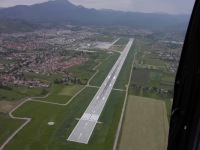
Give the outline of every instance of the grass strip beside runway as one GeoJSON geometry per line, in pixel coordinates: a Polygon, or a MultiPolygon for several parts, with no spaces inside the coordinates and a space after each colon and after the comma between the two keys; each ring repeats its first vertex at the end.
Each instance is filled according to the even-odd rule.
{"type": "Polygon", "coordinates": [[[11,118],[8,116],[7,116],[0,114],[0,145],[3,144],[3,143],[16,129],[20,127],[24,121],[22,120],[15,120],[11,118]]]}

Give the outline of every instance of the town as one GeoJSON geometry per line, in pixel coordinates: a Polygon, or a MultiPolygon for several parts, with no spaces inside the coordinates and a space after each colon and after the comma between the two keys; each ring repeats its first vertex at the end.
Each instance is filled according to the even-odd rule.
{"type": "Polygon", "coordinates": [[[88,60],[88,57],[82,56],[82,52],[77,52],[76,54],[72,55],[67,52],[63,50],[65,46],[74,43],[78,40],[82,40],[90,37],[94,34],[84,29],[84,30],[76,32],[75,31],[60,29],[62,30],[51,29],[53,30],[42,30],[29,33],[21,33],[5,34],[1,34],[0,39],[0,57],[2,58],[0,64],[0,72],[1,70],[0,81],[1,85],[4,85],[8,83],[31,86],[48,87],[50,86],[50,83],[46,83],[37,79],[29,79],[23,76],[25,72],[32,72],[38,74],[40,73],[48,75],[66,71],[69,68],[75,65],[80,64],[88,60]]]}

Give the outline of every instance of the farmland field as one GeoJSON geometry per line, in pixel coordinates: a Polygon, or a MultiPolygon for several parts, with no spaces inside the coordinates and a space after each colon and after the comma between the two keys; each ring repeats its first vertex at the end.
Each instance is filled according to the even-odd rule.
{"type": "Polygon", "coordinates": [[[167,145],[168,129],[168,125],[167,114],[166,110],[165,103],[162,101],[146,98],[134,96],[129,96],[124,123],[123,124],[122,135],[120,140],[119,149],[120,150],[165,150],[167,145]]]}
{"type": "Polygon", "coordinates": [[[135,68],[133,71],[132,78],[133,79],[131,79],[133,83],[140,85],[147,85],[149,82],[149,70],[147,69],[139,69],[135,68]]]}
{"type": "Polygon", "coordinates": [[[129,93],[130,95],[134,95],[151,98],[161,100],[166,103],[167,114],[168,118],[170,117],[171,109],[171,100],[173,96],[173,86],[175,77],[175,73],[170,72],[167,68],[173,62],[169,61],[160,59],[160,56],[157,54],[164,51],[163,50],[163,46],[157,46],[155,50],[152,46],[153,42],[154,41],[148,38],[141,38],[137,40],[136,39],[136,44],[137,52],[136,59],[134,64],[134,68],[129,89],[129,93]],[[154,53],[157,51],[158,53],[154,53]]]}
{"type": "Polygon", "coordinates": [[[155,81],[159,82],[162,76],[162,73],[158,71],[152,71],[154,70],[150,71],[150,79],[151,81],[155,81]]]}
{"type": "Polygon", "coordinates": [[[146,64],[157,66],[165,66],[165,62],[162,60],[154,58],[145,58],[144,60],[146,64]]]}
{"type": "Polygon", "coordinates": [[[161,79],[161,83],[160,81],[161,84],[165,84],[173,86],[175,81],[175,77],[170,75],[169,76],[165,75],[167,76],[163,76],[161,79]]]}

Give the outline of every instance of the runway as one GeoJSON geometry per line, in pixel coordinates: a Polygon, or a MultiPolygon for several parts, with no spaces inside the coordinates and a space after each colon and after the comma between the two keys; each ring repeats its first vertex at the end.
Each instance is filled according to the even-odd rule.
{"type": "Polygon", "coordinates": [[[88,142],[96,125],[108,98],[114,85],[117,78],[122,67],[130,49],[134,40],[135,39],[130,39],[124,50],[121,54],[120,56],[111,70],[101,86],[91,102],[82,116],[74,129],[70,135],[67,140],[70,141],[81,143],[88,144],[88,142]]]}

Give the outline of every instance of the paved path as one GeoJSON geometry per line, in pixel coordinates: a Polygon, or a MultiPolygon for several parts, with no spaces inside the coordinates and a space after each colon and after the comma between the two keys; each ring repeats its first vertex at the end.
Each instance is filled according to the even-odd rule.
{"type": "Polygon", "coordinates": [[[82,116],[78,123],[70,135],[67,140],[70,141],[87,144],[99,118],[103,109],[110,94],[116,80],[122,67],[130,49],[133,42],[133,39],[130,39],[124,50],[121,54],[117,61],[106,78],[102,85],[96,94],[88,107],[85,112],[82,116]]]}
{"type": "MultiPolygon", "coordinates": [[[[16,107],[10,112],[9,113],[10,117],[13,119],[24,120],[25,121],[14,133],[10,136],[9,137],[1,146],[0,144],[0,150],[4,150],[3,149],[10,141],[18,132],[28,124],[31,120],[31,118],[26,118],[14,117],[12,114],[12,113],[26,102],[31,100],[31,98],[29,98],[27,99],[20,104],[16,107]]],[[[43,98],[47,97],[50,93],[45,96],[43,97],[31,97],[34,98],[43,98]]]]}

